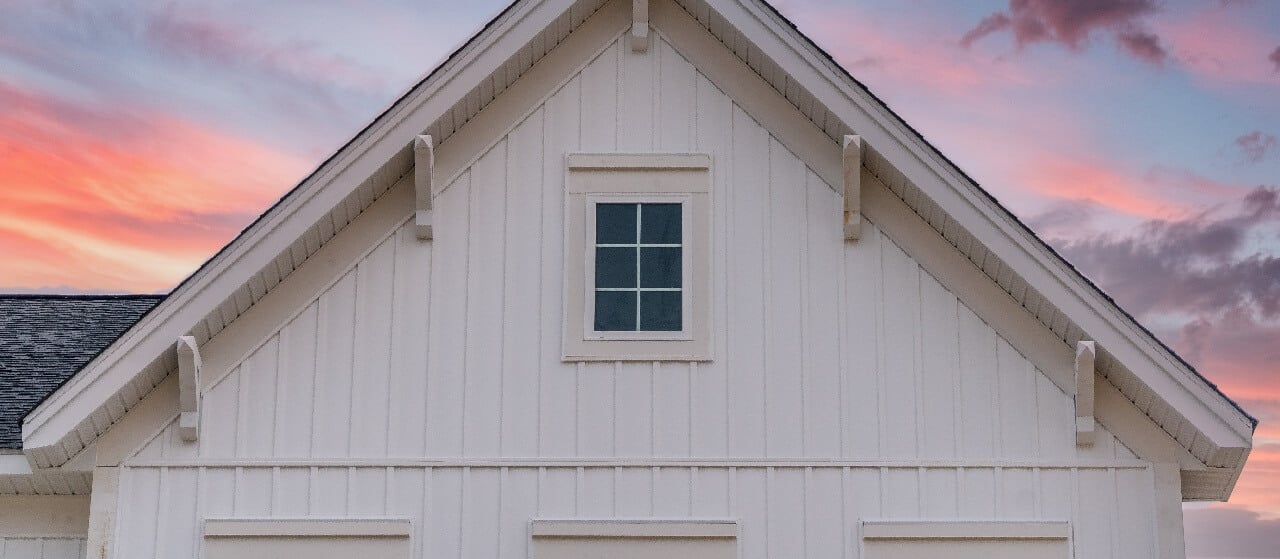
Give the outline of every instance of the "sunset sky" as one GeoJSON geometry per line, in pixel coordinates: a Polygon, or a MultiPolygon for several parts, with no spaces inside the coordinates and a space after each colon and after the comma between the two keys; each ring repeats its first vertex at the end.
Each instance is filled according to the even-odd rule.
{"type": "MultiPolygon", "coordinates": [[[[1280,2],[1265,0],[784,0],[775,5],[893,109],[1260,421],[1252,456],[1230,504],[1187,507],[1188,543],[1191,557],[1280,557],[1280,138],[1280,2]]],[[[165,292],[187,275],[506,4],[502,1],[314,1],[6,0],[0,11],[0,292],[165,292]]]]}

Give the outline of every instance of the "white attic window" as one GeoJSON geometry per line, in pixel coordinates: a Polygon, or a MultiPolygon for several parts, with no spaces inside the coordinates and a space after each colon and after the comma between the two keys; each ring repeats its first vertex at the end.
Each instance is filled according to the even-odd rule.
{"type": "Polygon", "coordinates": [[[564,360],[708,360],[710,351],[709,297],[710,261],[710,157],[704,154],[573,154],[568,157],[566,228],[566,265],[564,348],[564,360]]]}

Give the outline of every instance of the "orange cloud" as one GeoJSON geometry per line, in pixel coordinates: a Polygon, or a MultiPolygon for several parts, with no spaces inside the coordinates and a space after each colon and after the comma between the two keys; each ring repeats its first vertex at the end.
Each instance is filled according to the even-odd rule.
{"type": "Polygon", "coordinates": [[[167,289],[189,273],[286,189],[309,165],[301,158],[173,116],[118,106],[108,110],[73,104],[0,85],[0,174],[7,182],[0,194],[0,235],[9,239],[5,244],[6,263],[0,271],[0,285],[31,287],[51,286],[118,291],[154,291],[167,289]]]}

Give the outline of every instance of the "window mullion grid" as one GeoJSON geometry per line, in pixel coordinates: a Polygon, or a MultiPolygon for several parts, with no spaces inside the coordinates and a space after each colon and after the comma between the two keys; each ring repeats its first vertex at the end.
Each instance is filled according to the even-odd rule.
{"type": "Polygon", "coordinates": [[[642,210],[641,212],[642,204],[636,203],[636,233],[635,240],[636,244],[635,248],[636,262],[636,301],[635,326],[635,331],[640,331],[641,327],[640,323],[641,317],[641,249],[640,245],[642,240],[641,234],[642,228],[642,210]]]}

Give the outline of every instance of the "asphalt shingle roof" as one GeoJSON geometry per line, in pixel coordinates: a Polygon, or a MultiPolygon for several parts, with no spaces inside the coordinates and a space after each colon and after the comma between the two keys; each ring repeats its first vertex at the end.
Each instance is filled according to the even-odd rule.
{"type": "Polygon", "coordinates": [[[21,419],[157,304],[164,297],[155,295],[0,295],[0,449],[21,449],[21,419]]]}

